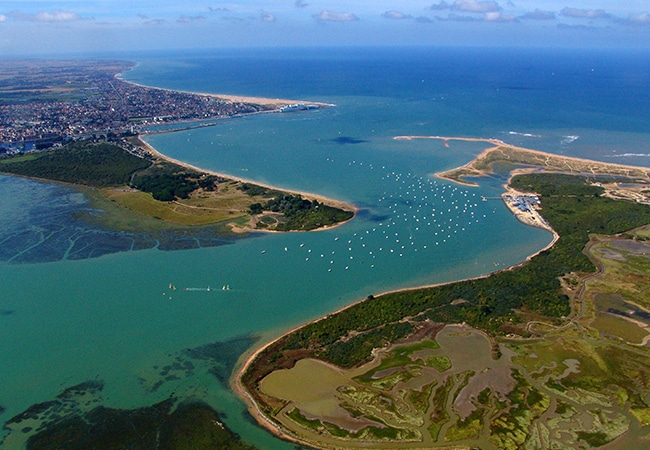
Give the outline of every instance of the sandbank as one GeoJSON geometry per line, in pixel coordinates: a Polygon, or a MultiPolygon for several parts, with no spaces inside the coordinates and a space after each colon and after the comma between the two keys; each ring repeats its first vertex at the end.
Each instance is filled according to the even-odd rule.
{"type": "Polygon", "coordinates": [[[650,179],[650,169],[638,166],[632,166],[598,161],[549,153],[508,144],[501,140],[492,138],[451,137],[443,136],[421,136],[414,135],[410,136],[395,136],[394,140],[432,139],[442,140],[447,148],[450,141],[483,142],[491,144],[471,161],[460,167],[436,174],[437,177],[468,185],[476,185],[463,179],[470,177],[480,177],[485,175],[489,172],[485,167],[481,167],[491,153],[502,152],[503,161],[509,161],[516,165],[538,167],[547,172],[598,175],[609,175],[626,177],[650,179]]]}
{"type": "Polygon", "coordinates": [[[278,108],[288,105],[297,104],[303,104],[307,106],[330,107],[335,106],[334,104],[319,102],[296,100],[273,98],[234,95],[228,94],[216,94],[191,92],[191,93],[226,100],[233,102],[250,103],[278,108]]]}

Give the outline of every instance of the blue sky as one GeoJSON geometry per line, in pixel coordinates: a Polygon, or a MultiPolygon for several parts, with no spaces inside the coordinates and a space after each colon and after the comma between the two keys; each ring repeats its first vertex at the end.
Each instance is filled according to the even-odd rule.
{"type": "Polygon", "coordinates": [[[198,48],[333,45],[424,45],[539,46],[625,48],[650,48],[650,0],[302,0],[176,0],[12,0],[0,2],[0,55],[13,56],[80,52],[198,48]]]}

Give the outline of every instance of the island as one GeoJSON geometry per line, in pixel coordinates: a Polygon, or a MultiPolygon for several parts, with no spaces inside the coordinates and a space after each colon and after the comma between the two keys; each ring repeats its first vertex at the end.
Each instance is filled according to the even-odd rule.
{"type": "MultiPolygon", "coordinates": [[[[515,449],[599,447],[611,443],[619,448],[640,448],[650,437],[650,224],[650,170],[568,158],[507,145],[500,141],[468,138],[493,145],[467,166],[437,176],[472,185],[466,177],[479,177],[494,171],[510,175],[504,199],[512,211],[522,212],[524,223],[550,228],[556,234],[552,244],[521,264],[483,277],[373,296],[291,331],[250,354],[233,382],[259,423],[282,438],[317,448],[452,448],[515,449]]],[[[456,138],[425,136],[451,144],[456,138]]]]}

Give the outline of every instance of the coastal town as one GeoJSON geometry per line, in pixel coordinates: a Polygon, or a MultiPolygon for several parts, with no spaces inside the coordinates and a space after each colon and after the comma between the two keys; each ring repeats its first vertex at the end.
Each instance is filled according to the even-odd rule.
{"type": "Polygon", "coordinates": [[[141,86],[121,80],[117,75],[132,68],[132,63],[121,61],[56,61],[41,63],[18,61],[0,62],[0,153],[14,153],[58,146],[69,140],[86,139],[112,140],[121,136],[140,134],[148,127],[159,124],[218,119],[268,110],[275,107],[221,98],[212,95],[196,94],[141,86]]]}

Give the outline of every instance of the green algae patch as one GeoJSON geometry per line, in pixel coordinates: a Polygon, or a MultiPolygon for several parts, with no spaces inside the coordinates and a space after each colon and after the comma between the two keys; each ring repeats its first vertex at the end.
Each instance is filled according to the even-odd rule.
{"type": "Polygon", "coordinates": [[[452,367],[451,360],[447,356],[443,355],[437,355],[439,356],[434,356],[427,359],[426,364],[428,367],[432,367],[439,372],[444,372],[452,367]]]}

